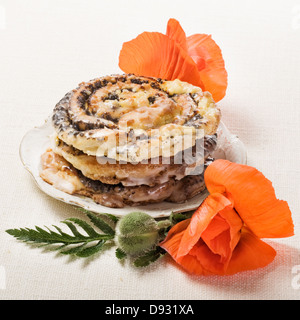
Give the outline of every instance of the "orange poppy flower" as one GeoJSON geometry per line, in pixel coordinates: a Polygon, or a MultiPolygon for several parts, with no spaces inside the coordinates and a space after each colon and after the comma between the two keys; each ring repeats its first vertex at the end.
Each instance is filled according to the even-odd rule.
{"type": "Polygon", "coordinates": [[[119,66],[124,72],[139,75],[154,77],[170,80],[178,79],[200,87],[204,91],[209,91],[217,103],[220,100],[225,96],[227,85],[227,75],[221,50],[211,37],[210,35],[202,34],[197,34],[187,37],[184,31],[178,21],[174,19],[169,19],[166,34],[155,32],[144,32],[132,40],[123,44],[119,57],[119,66]]]}
{"type": "Polygon", "coordinates": [[[290,211],[287,203],[276,198],[271,182],[267,179],[255,168],[230,162],[226,160],[216,160],[205,170],[205,183],[210,194],[196,211],[191,218],[183,221],[173,226],[160,246],[166,250],[173,258],[179,264],[191,274],[202,275],[216,274],[221,275],[228,275],[243,271],[250,270],[266,266],[276,257],[276,251],[259,238],[269,238],[288,237],[293,235],[294,229],[290,211]]]}

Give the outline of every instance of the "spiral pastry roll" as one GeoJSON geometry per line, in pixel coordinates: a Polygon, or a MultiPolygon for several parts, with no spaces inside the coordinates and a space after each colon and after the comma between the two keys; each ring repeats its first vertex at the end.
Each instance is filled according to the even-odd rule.
{"type": "Polygon", "coordinates": [[[118,161],[133,162],[137,163],[152,158],[160,156],[169,157],[182,150],[193,146],[197,138],[201,138],[201,135],[210,135],[215,133],[220,119],[220,111],[215,105],[211,95],[207,92],[203,93],[201,89],[178,80],[170,81],[164,81],[160,79],[137,77],[133,75],[120,75],[104,77],[80,84],[78,88],[67,94],[55,107],[53,117],[53,124],[59,138],[67,144],[71,145],[89,155],[107,156],[118,161]],[[182,141],[187,135],[190,139],[185,139],[185,145],[182,141]]]}
{"type": "Polygon", "coordinates": [[[41,177],[59,189],[72,194],[80,194],[93,198],[96,202],[109,207],[119,207],[165,201],[183,202],[199,193],[205,188],[203,176],[203,171],[208,162],[209,157],[216,147],[217,141],[216,133],[220,119],[220,110],[215,104],[210,93],[204,92],[199,88],[180,80],[168,81],[155,78],[136,76],[132,74],[104,76],[81,84],[76,89],[69,92],[58,102],[53,111],[52,122],[54,129],[54,137],[52,149],[46,151],[42,158],[42,168],[41,177]]]}

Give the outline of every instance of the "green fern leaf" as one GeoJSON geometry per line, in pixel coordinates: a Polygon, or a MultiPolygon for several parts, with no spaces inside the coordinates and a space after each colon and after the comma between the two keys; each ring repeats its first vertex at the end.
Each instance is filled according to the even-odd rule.
{"type": "Polygon", "coordinates": [[[107,215],[103,214],[100,214],[96,215],[89,212],[87,215],[92,223],[98,228],[106,234],[114,235],[115,233],[115,225],[116,225],[115,221],[111,219],[112,218],[107,215]]]}
{"type": "Polygon", "coordinates": [[[81,257],[88,257],[98,252],[102,249],[105,242],[108,241],[113,240],[114,236],[114,229],[100,218],[89,212],[89,217],[92,223],[102,231],[106,231],[106,233],[98,233],[90,224],[83,220],[76,218],[72,218],[62,221],[70,230],[72,234],[67,233],[57,226],[53,226],[56,231],[52,230],[48,227],[42,228],[35,225],[35,229],[26,228],[14,229],[8,229],[6,232],[21,241],[33,244],[40,244],[44,246],[56,244],[62,244],[54,249],[65,255],[72,254],[81,257]],[[78,226],[86,232],[86,236],[77,230],[77,226],[78,226]]]}

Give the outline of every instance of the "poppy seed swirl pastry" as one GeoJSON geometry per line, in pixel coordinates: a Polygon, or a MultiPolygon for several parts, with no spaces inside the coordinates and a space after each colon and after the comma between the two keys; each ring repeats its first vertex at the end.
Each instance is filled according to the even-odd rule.
{"type": "Polygon", "coordinates": [[[80,84],[78,88],[67,94],[55,107],[53,117],[53,124],[59,138],[67,144],[71,145],[89,155],[105,156],[118,161],[137,162],[160,156],[168,157],[183,149],[182,142],[185,136],[191,137],[185,144],[185,148],[192,147],[199,136],[196,134],[210,135],[215,133],[220,119],[220,112],[214,102],[210,93],[204,92],[199,88],[179,80],[169,81],[154,78],[138,77],[131,75],[117,75],[104,77],[80,84]]]}
{"type": "Polygon", "coordinates": [[[182,203],[205,190],[204,177],[204,170],[211,160],[210,156],[217,146],[216,132],[220,121],[220,110],[215,104],[210,94],[188,83],[177,80],[169,81],[156,78],[136,76],[132,74],[106,76],[82,83],[77,88],[69,92],[58,102],[53,111],[52,122],[54,130],[52,148],[47,150],[41,157],[41,177],[56,188],[68,193],[83,195],[91,198],[96,202],[108,207],[118,207],[144,205],[149,203],[166,201],[182,203]]]}

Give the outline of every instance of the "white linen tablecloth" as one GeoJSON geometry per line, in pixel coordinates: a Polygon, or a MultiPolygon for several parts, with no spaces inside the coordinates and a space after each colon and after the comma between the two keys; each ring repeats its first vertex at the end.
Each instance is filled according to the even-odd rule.
{"type": "Polygon", "coordinates": [[[300,0],[277,1],[157,0],[150,1],[136,0],[120,1],[86,0],[0,0],[0,121],[1,125],[0,154],[0,299],[225,299],[300,299],[300,175],[300,0]],[[21,139],[28,130],[43,123],[62,96],[79,83],[99,76],[121,72],[118,66],[118,55],[123,43],[134,38],[143,31],[154,31],[165,32],[168,19],[173,17],[179,20],[187,35],[198,33],[209,33],[222,49],[229,77],[229,84],[226,96],[219,104],[222,110],[223,120],[233,134],[237,134],[246,146],[248,154],[248,164],[262,171],[273,183],[278,198],[288,201],[295,225],[295,234],[292,238],[267,240],[277,251],[276,259],[265,268],[225,277],[196,277],[187,275],[167,257],[145,269],[137,270],[127,263],[122,264],[115,257],[113,248],[104,252],[93,259],[75,259],[29,246],[16,240],[4,231],[10,228],[59,225],[61,221],[69,217],[80,217],[79,213],[71,206],[53,199],[39,190],[29,173],[22,167],[18,151],[21,139]]]}

